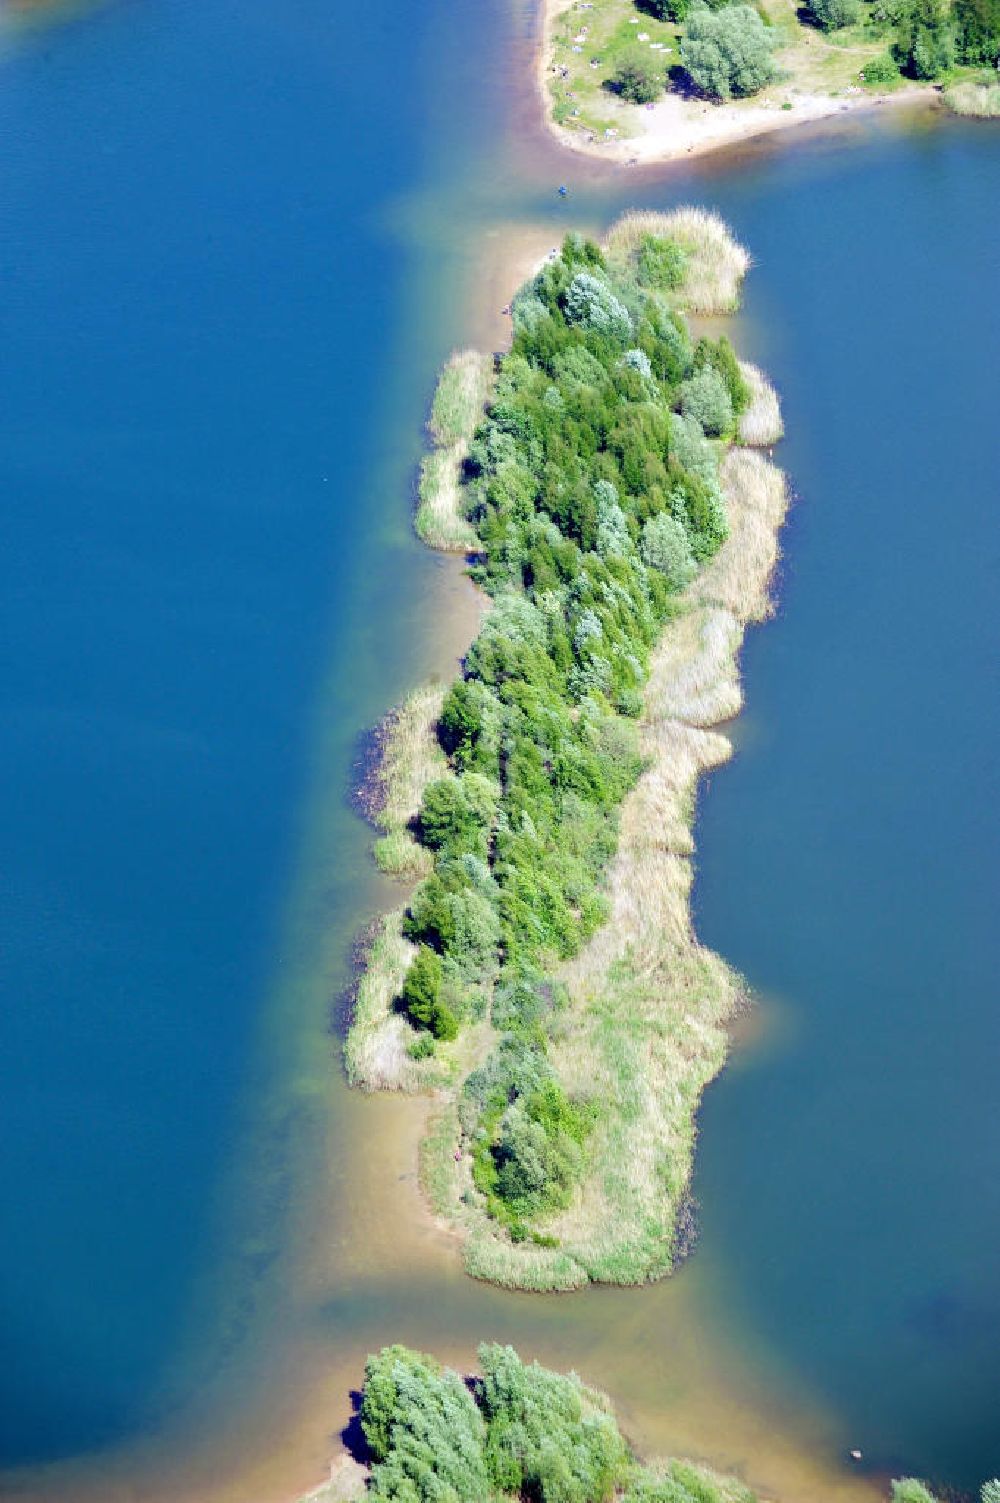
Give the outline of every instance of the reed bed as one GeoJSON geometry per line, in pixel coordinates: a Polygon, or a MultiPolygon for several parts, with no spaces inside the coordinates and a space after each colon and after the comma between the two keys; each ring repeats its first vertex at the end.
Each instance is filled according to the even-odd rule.
{"type": "Polygon", "coordinates": [[[419,536],[430,546],[443,551],[469,552],[477,545],[476,534],[464,514],[461,487],[462,466],[491,385],[493,366],[492,358],[471,349],[454,353],[443,368],[433,402],[428,426],[434,446],[422,463],[419,485],[419,500],[415,523],[419,536]]]}
{"type": "Polygon", "coordinates": [[[788,506],[787,482],[783,472],[757,451],[735,448],[728,452],[719,471],[729,515],[730,535],[720,550],[690,588],[692,599],[727,610],[741,623],[766,620],[773,610],[769,585],[778,556],[778,533],[788,506]]]}
{"type": "Polygon", "coordinates": [[[715,213],[698,207],[684,206],[666,214],[649,211],[630,211],[612,226],[606,238],[605,247],[610,259],[625,264],[636,255],[645,234],[674,240],[687,252],[689,259],[684,281],[678,293],[678,300],[689,312],[706,315],[730,312],[738,308],[741,283],[751,264],[750,254],[733,236],[724,221],[715,213]]]}
{"type": "Polygon", "coordinates": [[[414,838],[412,824],[419,809],[423,790],[429,782],[448,773],[447,759],[440,747],[435,730],[444,697],[443,685],[425,685],[412,693],[403,704],[388,717],[383,727],[378,773],[379,796],[376,807],[370,811],[375,823],[385,832],[373,849],[379,869],[388,874],[415,880],[427,874],[432,866],[431,853],[414,838]]]}
{"type": "Polygon", "coordinates": [[[736,660],[743,633],[741,625],[730,612],[719,607],[695,604],[668,627],[653,655],[646,695],[647,714],[650,720],[676,719],[697,727],[711,726],[732,718],[741,708],[742,696],[736,660]]]}
{"type": "Polygon", "coordinates": [[[740,362],[740,370],[750,390],[750,402],[739,418],[739,439],[742,444],[753,447],[766,447],[776,443],[783,437],[784,429],[779,400],[776,391],[760,368],[748,362],[740,362]]]}
{"type": "Polygon", "coordinates": [[[961,116],[981,118],[993,118],[1000,117],[1000,81],[962,82],[945,89],[944,94],[945,103],[952,112],[961,116]]]}
{"type": "Polygon", "coordinates": [[[367,1091],[420,1089],[426,1075],[426,1062],[413,1060],[406,1051],[412,1032],[405,1020],[393,1010],[394,999],[399,995],[404,977],[416,949],[401,933],[402,910],[394,910],[381,920],[364,957],[363,970],[355,993],[351,1026],[345,1044],[345,1065],[350,1083],[367,1091]]]}

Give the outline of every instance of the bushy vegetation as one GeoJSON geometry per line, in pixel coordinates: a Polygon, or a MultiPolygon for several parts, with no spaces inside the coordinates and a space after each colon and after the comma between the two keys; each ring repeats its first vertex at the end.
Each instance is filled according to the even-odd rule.
{"type": "Polygon", "coordinates": [[[573,236],[514,301],[512,348],[497,364],[494,398],[469,446],[464,479],[465,511],[480,542],[474,573],[494,601],[458,679],[445,694],[437,728],[448,771],[428,783],[411,829],[434,867],[412,895],[402,933],[417,947],[397,1005],[422,1040],[420,1058],[454,1037],[464,1021],[490,1015],[500,1042],[463,1088],[462,1125],[473,1156],[473,1182],[490,1214],[517,1240],[549,1241],[538,1222],[568,1205],[583,1170],[598,1103],[568,1097],[548,1060],[548,1043],[565,1003],[552,968],[578,951],[607,915],[603,876],[617,841],[617,810],[641,771],[636,727],[652,646],[698,566],[713,556],[728,533],[714,438],[730,439],[750,393],[728,340],[693,340],[672,302],[690,267],[684,247],[645,230],[611,267],[595,243],[573,236]]]}
{"type": "Polygon", "coordinates": [[[861,0],[809,0],[808,10],[814,21],[824,30],[835,30],[854,23],[859,19],[861,8],[861,0]]]}
{"type": "Polygon", "coordinates": [[[884,53],[866,61],[863,72],[863,79],[868,84],[883,84],[898,81],[900,74],[899,66],[890,54],[884,53]]]}
{"type": "Polygon", "coordinates": [[[916,80],[925,81],[939,77],[950,65],[953,54],[950,13],[941,0],[907,0],[898,18],[893,54],[903,73],[916,80]]]}
{"type": "Polygon", "coordinates": [[[479,1503],[492,1495],[485,1464],[485,1425],[475,1402],[459,1375],[428,1358],[398,1345],[389,1347],[367,1361],[360,1421],[373,1461],[368,1496],[408,1503],[426,1500],[447,1500],[451,1503],[479,1503]]]}
{"type": "Polygon", "coordinates": [[[656,69],[646,55],[636,50],[622,56],[610,79],[611,88],[627,101],[640,104],[652,102],[663,92],[665,77],[664,68],[656,69]]]}
{"type": "Polygon", "coordinates": [[[770,82],[776,73],[773,59],[774,39],[757,10],[746,4],[733,4],[718,10],[700,6],[689,13],[686,31],[681,43],[681,61],[696,88],[709,97],[721,100],[743,97],[756,93],[770,82]]]}
{"type": "MultiPolygon", "coordinates": [[[[756,1503],[755,1493],[739,1480],[678,1459],[645,1465],[631,1451],[604,1396],[584,1385],[575,1375],[563,1376],[536,1363],[525,1364],[511,1346],[482,1344],[478,1352],[481,1374],[466,1380],[432,1358],[398,1345],[385,1348],[366,1365],[360,1417],[371,1460],[367,1497],[399,1503],[609,1503],[756,1503]]],[[[934,1496],[922,1483],[908,1477],[892,1483],[892,1503],[936,1503],[934,1496]]],[[[982,1503],[999,1503],[1000,1483],[993,1481],[982,1486],[982,1503]]]]}
{"type": "Polygon", "coordinates": [[[368,1496],[403,1503],[499,1503],[503,1499],[531,1500],[536,1503],[653,1503],[754,1503],[754,1495],[737,1482],[677,1461],[656,1469],[643,1467],[631,1453],[605,1400],[573,1376],[563,1376],[534,1363],[524,1364],[511,1346],[483,1345],[478,1349],[482,1376],[468,1381],[428,1357],[399,1346],[388,1347],[367,1362],[360,1419],[373,1461],[368,1496]]]}
{"type": "Polygon", "coordinates": [[[958,61],[966,65],[996,67],[1000,61],[1000,0],[954,0],[955,50],[958,61]]]}

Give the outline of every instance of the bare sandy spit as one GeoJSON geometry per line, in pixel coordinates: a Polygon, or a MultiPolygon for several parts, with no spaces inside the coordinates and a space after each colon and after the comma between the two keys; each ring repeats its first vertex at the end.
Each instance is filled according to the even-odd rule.
{"type": "Polygon", "coordinates": [[[623,127],[635,132],[604,140],[558,125],[552,118],[548,84],[553,52],[552,36],[556,21],[576,0],[542,0],[542,21],[536,73],[545,125],[564,147],[605,161],[640,165],[691,159],[777,131],[813,124],[840,116],[865,114],[884,107],[925,107],[938,101],[933,85],[915,86],[890,93],[861,92],[835,95],[799,89],[793,84],[771,86],[764,97],[719,105],[670,93],[651,107],[635,106],[622,114],[623,127]]]}

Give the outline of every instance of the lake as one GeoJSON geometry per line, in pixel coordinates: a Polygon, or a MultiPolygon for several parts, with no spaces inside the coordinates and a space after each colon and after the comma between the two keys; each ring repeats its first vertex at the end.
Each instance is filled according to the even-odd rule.
{"type": "Polygon", "coordinates": [[[0,291],[4,610],[1,1116],[7,1229],[0,1252],[0,1491],[24,1499],[280,1498],[321,1475],[368,1349],[399,1338],[469,1364],[477,1340],[498,1337],[608,1387],[639,1443],[737,1466],[775,1497],[875,1497],[869,1478],[906,1469],[969,1489],[1000,1470],[1000,1296],[992,1255],[1000,1234],[1000,1141],[990,1084],[1000,1052],[996,883],[995,372],[1000,151],[989,125],[854,121],[686,168],[626,174],[563,155],[539,134],[527,75],[534,17],[520,0],[463,13],[437,0],[400,20],[398,6],[121,2],[5,45],[0,64],[0,291]],[[355,933],[393,893],[369,865],[369,833],[349,806],[363,732],[420,677],[449,671],[476,614],[456,567],[421,550],[409,533],[414,466],[436,366],[457,342],[499,339],[512,261],[637,202],[656,208],[690,197],[720,208],[755,254],[739,338],[778,382],[790,435],[780,452],[798,498],[785,534],[778,617],[748,639],[737,757],[702,790],[695,906],[700,934],[745,973],[760,1000],[745,1040],[705,1102],[697,1175],[702,1241],[680,1275],[658,1287],[543,1300],[473,1285],[421,1207],[413,1176],[421,1103],[362,1099],[342,1084],[335,1031],[355,933]]]}

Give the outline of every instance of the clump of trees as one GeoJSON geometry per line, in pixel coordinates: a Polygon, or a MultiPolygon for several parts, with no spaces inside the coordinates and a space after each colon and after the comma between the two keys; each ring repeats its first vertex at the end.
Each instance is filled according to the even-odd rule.
{"type": "Polygon", "coordinates": [[[808,0],[808,12],[817,25],[824,30],[835,30],[854,23],[858,20],[861,12],[861,0],[808,0]]]}
{"type": "Polygon", "coordinates": [[[955,28],[955,51],[958,62],[975,66],[985,65],[995,67],[1000,63],[1000,0],[954,0],[953,12],[955,28]]]}
{"type": "Polygon", "coordinates": [[[941,75],[951,64],[953,55],[950,14],[941,0],[907,0],[898,18],[893,54],[903,73],[916,80],[931,80],[941,75]]]}
{"type": "Polygon", "coordinates": [[[471,444],[465,475],[468,515],[481,543],[476,575],[494,604],[444,701],[437,732],[450,769],[427,787],[413,828],[434,858],[433,871],[413,893],[403,931],[418,948],[397,1005],[416,1031],[409,1052],[421,1055],[454,1038],[464,1022],[490,1012],[501,1041],[464,1087],[460,1114],[481,1202],[514,1239],[550,1242],[544,1219],[569,1204],[583,1169],[600,1104],[567,1095],[549,1059],[549,1043],[565,998],[550,978],[555,964],[577,952],[607,915],[602,875],[616,846],[618,808],[641,770],[636,727],[652,647],[679,591],[727,537],[726,513],[718,478],[719,440],[729,438],[748,395],[729,341],[693,340],[671,302],[685,280],[687,256],[673,241],[644,235],[625,267],[610,268],[596,244],[573,235],[515,301],[513,347],[497,363],[495,396],[471,444]]]}
{"type": "Polygon", "coordinates": [[[608,82],[613,91],[626,101],[639,104],[652,102],[660,96],[665,86],[665,71],[654,67],[645,53],[633,49],[622,56],[608,82]]]}
{"type": "Polygon", "coordinates": [[[681,61],[695,87],[706,96],[720,100],[743,97],[754,94],[771,82],[775,74],[773,56],[774,42],[771,32],[755,9],[746,4],[734,4],[715,10],[702,5],[690,12],[680,49],[681,61]]]}
{"type": "Polygon", "coordinates": [[[386,1348],[366,1364],[360,1419],[372,1459],[368,1497],[402,1503],[495,1503],[512,1498],[544,1503],[605,1503],[614,1496],[624,1503],[756,1503],[749,1490],[704,1470],[673,1461],[658,1469],[643,1467],[632,1455],[607,1404],[574,1376],[563,1376],[534,1363],[524,1364],[511,1346],[481,1345],[478,1351],[482,1374],[466,1382],[431,1358],[397,1345],[386,1348]]]}
{"type": "MultiPolygon", "coordinates": [[[[399,1345],[386,1347],[366,1364],[359,1418],[372,1462],[367,1497],[401,1503],[609,1503],[613,1497],[620,1503],[758,1503],[752,1491],[736,1479],[678,1460],[645,1466],[627,1446],[608,1402],[573,1375],[564,1376],[535,1363],[525,1364],[512,1347],[484,1343],[477,1349],[481,1374],[465,1379],[428,1356],[399,1345]]],[[[892,1483],[892,1503],[938,1503],[923,1483],[908,1477],[892,1483]]],[[[1000,1482],[984,1483],[980,1503],[1000,1503],[1000,1482]]]]}

